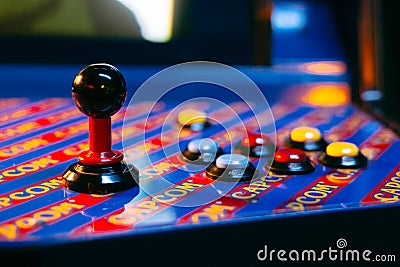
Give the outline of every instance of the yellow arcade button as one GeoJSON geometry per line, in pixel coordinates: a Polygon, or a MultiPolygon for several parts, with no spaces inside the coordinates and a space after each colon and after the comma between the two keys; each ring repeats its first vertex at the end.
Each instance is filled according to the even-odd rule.
{"type": "Polygon", "coordinates": [[[311,127],[302,126],[294,129],[290,132],[290,138],[292,141],[299,142],[313,141],[317,141],[321,140],[321,133],[317,128],[311,127]]]}
{"type": "Polygon", "coordinates": [[[206,113],[202,111],[191,109],[187,109],[182,111],[178,114],[178,121],[181,125],[188,126],[189,126],[195,123],[205,123],[206,121],[206,113]]]}
{"type": "Polygon", "coordinates": [[[326,154],[329,156],[335,157],[352,156],[356,156],[359,154],[359,150],[357,146],[355,144],[347,142],[333,142],[326,147],[326,154]]]}

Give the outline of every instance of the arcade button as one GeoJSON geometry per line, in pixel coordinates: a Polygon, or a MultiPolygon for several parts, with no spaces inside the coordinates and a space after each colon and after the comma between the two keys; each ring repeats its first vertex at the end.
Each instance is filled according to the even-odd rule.
{"type": "Polygon", "coordinates": [[[193,109],[185,109],[178,114],[178,116],[177,120],[180,125],[185,128],[190,128],[191,130],[198,131],[210,126],[210,124],[207,119],[207,116],[205,112],[193,109]]]}
{"type": "Polygon", "coordinates": [[[270,168],[270,171],[277,174],[305,174],[313,172],[315,169],[315,165],[306,155],[302,150],[295,148],[284,148],[276,151],[273,161],[270,168]]]}
{"type": "Polygon", "coordinates": [[[220,156],[207,167],[206,172],[206,176],[212,179],[222,181],[247,181],[252,179],[257,173],[256,169],[253,164],[249,162],[248,158],[243,155],[237,154],[225,154],[220,156]]]}
{"type": "Polygon", "coordinates": [[[108,64],[93,64],[85,67],[76,75],[72,87],[72,94],[74,102],[80,111],[89,117],[89,150],[80,153],[77,162],[69,166],[67,170],[63,173],[63,186],[71,190],[84,193],[97,194],[106,194],[129,189],[133,187],[137,186],[138,174],[138,170],[133,166],[128,166],[123,160],[123,154],[119,151],[111,150],[111,116],[118,112],[125,101],[127,92],[125,79],[117,68],[108,64]]]}
{"type": "Polygon", "coordinates": [[[264,134],[248,132],[247,134],[243,136],[242,140],[235,146],[234,151],[236,153],[251,157],[261,157],[271,155],[274,153],[275,147],[268,136],[264,134]]]}
{"type": "Polygon", "coordinates": [[[304,151],[322,151],[327,147],[327,143],[322,136],[321,132],[315,127],[310,127],[303,126],[293,129],[290,133],[290,137],[286,144],[290,147],[300,149],[304,151]]]}
{"type": "Polygon", "coordinates": [[[223,154],[224,154],[222,150],[219,146],[214,140],[207,138],[201,139],[195,139],[190,141],[186,149],[182,153],[183,158],[187,161],[194,164],[208,164],[214,161],[214,159],[218,157],[223,154]]]}
{"type": "Polygon", "coordinates": [[[366,166],[368,161],[366,157],[360,152],[358,147],[354,144],[349,142],[333,142],[327,146],[325,152],[322,152],[318,159],[320,163],[326,166],[334,168],[361,168],[366,166]]]}

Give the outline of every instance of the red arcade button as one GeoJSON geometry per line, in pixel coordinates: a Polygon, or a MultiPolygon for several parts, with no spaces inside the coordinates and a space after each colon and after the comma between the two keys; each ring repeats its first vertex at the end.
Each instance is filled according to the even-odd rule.
{"type": "Polygon", "coordinates": [[[286,148],[276,151],[274,159],[277,162],[287,163],[292,162],[302,162],[306,160],[306,156],[304,152],[302,150],[294,148],[286,148]]]}
{"type": "Polygon", "coordinates": [[[269,143],[270,141],[269,137],[263,134],[257,133],[252,133],[248,132],[243,138],[242,140],[242,144],[245,146],[252,147],[265,145],[269,143]]]}

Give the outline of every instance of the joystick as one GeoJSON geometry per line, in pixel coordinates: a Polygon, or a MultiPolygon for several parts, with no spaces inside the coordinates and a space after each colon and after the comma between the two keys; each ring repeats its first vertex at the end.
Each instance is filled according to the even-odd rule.
{"type": "Polygon", "coordinates": [[[89,117],[89,150],[80,153],[78,157],[78,162],[70,165],[63,175],[63,183],[64,187],[79,192],[97,194],[106,194],[114,192],[121,191],[137,186],[138,176],[138,170],[133,166],[128,166],[123,160],[123,155],[120,151],[112,150],[111,135],[111,116],[118,112],[125,101],[127,92],[125,79],[117,68],[108,64],[101,63],[89,65],[82,69],[75,77],[72,87],[72,96],[76,105],[81,112],[89,117]]]}

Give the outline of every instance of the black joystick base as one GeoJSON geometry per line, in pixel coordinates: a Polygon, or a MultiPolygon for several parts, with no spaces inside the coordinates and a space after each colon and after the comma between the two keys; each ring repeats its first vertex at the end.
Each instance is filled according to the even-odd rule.
{"type": "Polygon", "coordinates": [[[122,161],[111,165],[99,166],[93,166],[85,165],[79,162],[70,165],[63,175],[63,186],[71,190],[83,193],[96,194],[106,194],[126,190],[134,187],[138,185],[139,171],[133,166],[127,165],[122,161]]]}

